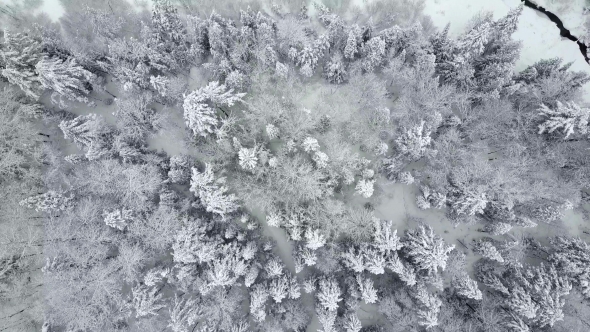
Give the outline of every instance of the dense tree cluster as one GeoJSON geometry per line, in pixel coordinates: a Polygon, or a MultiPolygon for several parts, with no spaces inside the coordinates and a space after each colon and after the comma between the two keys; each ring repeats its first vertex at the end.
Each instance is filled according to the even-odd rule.
{"type": "Polygon", "coordinates": [[[452,38],[448,28],[436,32],[413,1],[374,1],[363,9],[328,1],[298,4],[249,2],[195,6],[188,1],[153,0],[148,10],[137,12],[124,2],[92,1],[72,2],[58,24],[42,21],[29,24],[30,17],[9,21],[0,43],[0,331],[301,331],[319,322],[318,331],[580,331],[588,328],[590,305],[590,248],[583,226],[573,231],[561,219],[583,211],[590,178],[589,107],[579,94],[590,77],[555,59],[542,60],[517,73],[514,69],[521,45],[512,39],[524,7],[516,7],[500,19],[484,13],[473,19],[464,33],[452,38]],[[539,235],[544,227],[574,232],[581,237],[539,235]],[[470,242],[464,242],[453,227],[470,230],[470,242]],[[384,217],[399,207],[405,210],[396,219],[384,217]]]}

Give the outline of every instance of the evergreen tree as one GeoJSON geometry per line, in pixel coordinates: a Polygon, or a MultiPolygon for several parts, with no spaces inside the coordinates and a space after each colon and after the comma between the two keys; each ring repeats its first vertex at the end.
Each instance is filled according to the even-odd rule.
{"type": "Polygon", "coordinates": [[[0,57],[5,66],[0,73],[7,78],[9,82],[20,87],[25,94],[35,100],[39,98],[42,91],[36,71],[35,67],[41,58],[41,43],[26,33],[12,33],[5,30],[4,37],[4,42],[0,51],[0,57]]]}
{"type": "Polygon", "coordinates": [[[478,289],[477,282],[473,280],[466,274],[461,274],[455,278],[454,278],[453,282],[458,294],[466,298],[476,300],[482,300],[482,292],[478,289]]]}
{"type": "Polygon", "coordinates": [[[502,263],[504,262],[504,260],[500,253],[499,253],[497,249],[490,241],[486,241],[482,240],[483,241],[479,241],[475,242],[474,247],[474,251],[477,253],[481,255],[485,258],[502,263]]]}
{"type": "Polygon", "coordinates": [[[435,234],[430,226],[421,226],[416,229],[408,231],[404,240],[404,249],[411,260],[417,267],[419,269],[425,270],[430,273],[436,273],[439,267],[444,270],[446,266],[446,261],[448,257],[448,253],[454,249],[454,245],[447,246],[444,242],[444,240],[435,234]]]}
{"type": "Polygon", "coordinates": [[[215,81],[204,87],[194,91],[185,97],[183,106],[184,112],[184,118],[188,127],[193,131],[194,135],[198,135],[206,137],[216,133],[220,122],[216,114],[215,108],[221,109],[221,105],[225,105],[230,107],[240,100],[246,95],[243,93],[234,93],[232,89],[227,89],[225,85],[221,85],[215,81]]]}
{"type": "Polygon", "coordinates": [[[551,242],[554,250],[549,257],[549,260],[555,264],[556,268],[559,272],[571,277],[576,285],[580,287],[582,293],[588,298],[590,298],[590,245],[578,238],[570,238],[561,236],[554,238],[551,242]]]}
{"type": "Polygon", "coordinates": [[[89,100],[87,96],[90,92],[89,82],[93,79],[94,75],[77,64],[75,58],[70,58],[66,60],[62,60],[58,58],[50,58],[45,56],[36,64],[36,70],[38,74],[41,85],[46,89],[54,91],[54,95],[52,95],[52,101],[58,105],[63,107],[64,103],[60,98],[89,104],[89,100]]]}
{"type": "Polygon", "coordinates": [[[198,196],[208,212],[219,214],[223,219],[228,214],[237,211],[239,207],[237,203],[237,197],[233,194],[227,194],[228,189],[225,185],[225,177],[215,178],[211,166],[207,163],[204,172],[199,172],[197,168],[192,168],[191,186],[190,189],[196,196],[198,196]]]}
{"type": "Polygon", "coordinates": [[[148,47],[153,48],[154,52],[150,54],[158,54],[158,60],[164,58],[167,65],[170,70],[175,70],[186,64],[190,61],[189,56],[189,51],[188,42],[186,38],[186,30],[177,11],[176,7],[171,4],[169,0],[156,0],[153,7],[151,19],[153,32],[152,32],[148,41],[148,47]]]}
{"type": "Polygon", "coordinates": [[[541,124],[540,123],[538,133],[542,134],[546,132],[550,134],[560,128],[564,135],[563,139],[566,140],[576,131],[580,134],[587,135],[589,128],[590,112],[590,108],[582,108],[573,102],[569,102],[564,105],[561,102],[557,101],[555,111],[543,104],[539,110],[541,115],[547,119],[541,124]]]}
{"type": "Polygon", "coordinates": [[[404,133],[398,137],[395,141],[398,149],[401,154],[406,156],[412,160],[417,160],[423,156],[428,146],[431,142],[430,132],[425,129],[425,121],[421,121],[420,125],[411,128],[404,131],[404,133]]]}
{"type": "Polygon", "coordinates": [[[335,311],[338,307],[338,302],[342,301],[341,295],[341,291],[336,280],[332,278],[322,278],[319,282],[319,287],[317,295],[317,298],[321,306],[325,309],[329,311],[335,311]]]}

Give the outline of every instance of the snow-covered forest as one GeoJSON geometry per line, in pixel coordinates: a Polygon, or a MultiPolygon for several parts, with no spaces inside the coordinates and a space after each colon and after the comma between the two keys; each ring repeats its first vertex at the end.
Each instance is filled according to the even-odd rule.
{"type": "Polygon", "coordinates": [[[505,16],[480,11],[457,33],[436,26],[420,0],[307,0],[151,0],[133,4],[123,0],[60,0],[64,12],[57,21],[35,12],[41,1],[20,0],[0,8],[0,331],[84,332],[88,331],[197,332],[298,331],[345,332],[590,332],[590,99],[584,96],[590,76],[559,57],[530,62],[520,71],[522,43],[514,37],[521,19],[531,8],[516,3],[505,16]]]}

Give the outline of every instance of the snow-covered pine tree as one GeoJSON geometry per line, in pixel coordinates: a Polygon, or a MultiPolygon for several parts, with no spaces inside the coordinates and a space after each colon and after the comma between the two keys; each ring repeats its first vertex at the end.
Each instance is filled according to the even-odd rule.
{"type": "Polygon", "coordinates": [[[372,304],[377,302],[378,300],[377,290],[374,287],[372,279],[368,278],[364,278],[357,274],[356,279],[358,287],[361,293],[361,297],[364,302],[368,304],[372,304]]]}
{"type": "Polygon", "coordinates": [[[157,287],[150,287],[142,284],[138,284],[132,288],[133,309],[134,307],[137,318],[142,317],[156,315],[159,309],[166,307],[166,305],[163,301],[162,295],[159,291],[157,287]]]}
{"type": "Polygon", "coordinates": [[[355,192],[359,195],[366,198],[370,198],[373,194],[374,190],[374,186],[375,180],[359,179],[355,188],[355,192]]]}
{"type": "Polygon", "coordinates": [[[316,250],[324,246],[326,242],[326,240],[325,236],[321,233],[319,229],[317,229],[313,230],[309,227],[305,233],[305,237],[307,242],[306,247],[311,249],[312,250],[316,250]]]}
{"type": "Polygon", "coordinates": [[[247,171],[251,171],[255,169],[257,165],[258,159],[256,155],[257,151],[256,152],[256,148],[247,148],[243,147],[239,150],[238,154],[239,160],[239,164],[241,168],[247,171]]]}
{"type": "Polygon", "coordinates": [[[548,104],[552,107],[556,106],[556,101],[561,100],[570,100],[573,95],[579,91],[582,86],[590,80],[590,76],[586,73],[581,71],[574,72],[569,69],[573,63],[562,64],[563,59],[559,58],[552,58],[548,59],[543,59],[532,65],[514,76],[515,82],[523,85],[518,91],[517,97],[521,100],[526,99],[523,97],[534,97],[534,102],[540,102],[548,104]],[[545,88],[550,86],[550,89],[545,88]]]}
{"type": "Polygon", "coordinates": [[[9,31],[4,31],[4,42],[0,50],[0,57],[4,65],[4,69],[2,69],[1,74],[8,79],[10,83],[19,86],[22,91],[28,96],[35,100],[39,98],[42,91],[35,69],[35,67],[41,58],[42,46],[40,42],[26,33],[13,33],[9,31]]]}
{"type": "Polygon", "coordinates": [[[19,202],[20,205],[35,209],[35,211],[42,212],[48,212],[53,210],[62,211],[66,210],[67,208],[71,206],[71,201],[74,197],[68,197],[55,191],[51,190],[45,193],[33,196],[27,198],[19,202]]]}
{"type": "Polygon", "coordinates": [[[63,133],[65,138],[73,140],[78,146],[84,146],[89,147],[93,141],[97,140],[107,132],[103,117],[92,112],[91,114],[79,116],[71,120],[65,120],[60,123],[59,126],[63,133]]]}
{"type": "Polygon", "coordinates": [[[325,76],[328,82],[335,84],[341,84],[345,82],[347,78],[347,73],[343,59],[342,53],[336,53],[331,57],[330,61],[326,64],[325,69],[325,76]]]}
{"type": "Polygon", "coordinates": [[[223,219],[228,214],[237,211],[239,207],[236,195],[227,193],[228,189],[224,184],[226,179],[222,177],[216,179],[210,164],[206,164],[204,172],[199,172],[197,168],[192,168],[191,186],[190,191],[194,193],[201,201],[208,212],[219,214],[223,219]]]}
{"type": "Polygon", "coordinates": [[[481,241],[476,241],[474,244],[474,252],[475,252],[481,255],[485,258],[502,263],[504,262],[504,260],[500,253],[498,251],[496,247],[489,241],[479,240],[481,241]]]}
{"type": "Polygon", "coordinates": [[[359,53],[358,44],[360,43],[361,31],[360,27],[357,25],[353,25],[349,30],[345,48],[344,49],[344,57],[347,59],[353,59],[359,53]]]}
{"type": "Polygon", "coordinates": [[[397,253],[388,258],[386,263],[386,267],[390,270],[397,274],[399,279],[403,281],[408,286],[413,286],[417,283],[416,274],[413,268],[403,263],[399,257],[397,253]]]}
{"type": "Polygon", "coordinates": [[[281,303],[283,299],[288,296],[289,282],[286,276],[280,276],[282,277],[275,278],[271,280],[268,287],[268,291],[271,298],[277,303],[281,303]]]}
{"type": "Polygon", "coordinates": [[[539,109],[539,114],[545,118],[545,121],[539,125],[539,129],[538,133],[542,134],[546,132],[550,134],[559,129],[563,132],[564,136],[563,139],[567,140],[570,136],[576,132],[583,135],[587,134],[589,130],[590,108],[582,108],[573,102],[567,102],[565,105],[558,101],[556,101],[556,110],[553,110],[544,104],[543,103],[539,109]]]}
{"type": "Polygon", "coordinates": [[[495,99],[499,98],[501,93],[509,92],[514,90],[512,78],[515,64],[519,56],[520,46],[519,42],[511,40],[512,34],[516,31],[519,18],[524,7],[521,5],[512,10],[504,17],[492,23],[490,27],[491,31],[488,41],[482,54],[479,58],[473,60],[474,76],[477,88],[482,98],[491,98],[495,99]]]}
{"type": "Polygon", "coordinates": [[[375,225],[374,244],[377,249],[383,254],[388,255],[397,251],[401,249],[403,245],[397,235],[397,230],[391,230],[393,224],[391,220],[386,220],[374,219],[375,225]]]}
{"type": "Polygon", "coordinates": [[[447,246],[442,238],[436,235],[430,226],[418,226],[420,227],[408,231],[403,241],[405,252],[418,269],[425,270],[429,273],[437,273],[439,266],[443,271],[446,266],[446,262],[449,253],[454,249],[454,245],[447,246]]]}
{"type": "Polygon", "coordinates": [[[431,142],[430,132],[425,129],[425,121],[421,121],[420,125],[415,126],[409,129],[406,129],[395,141],[397,148],[401,154],[406,156],[412,160],[418,160],[423,156],[431,142]]]}
{"type": "Polygon", "coordinates": [[[52,97],[52,101],[61,107],[65,107],[65,103],[62,98],[72,101],[76,101],[87,104],[94,104],[88,100],[88,95],[91,91],[90,82],[94,79],[94,75],[78,64],[74,58],[63,60],[59,58],[51,58],[45,55],[36,65],[36,71],[38,75],[39,81],[44,88],[53,91],[52,97]]]}
{"type": "Polygon", "coordinates": [[[212,261],[217,255],[222,244],[220,239],[210,237],[207,233],[207,229],[206,225],[202,225],[200,220],[196,220],[181,228],[176,234],[175,241],[172,246],[174,263],[175,262],[186,264],[194,263],[203,264],[212,261]]]}
{"type": "Polygon", "coordinates": [[[347,251],[342,253],[342,262],[346,268],[351,270],[356,273],[362,273],[365,269],[364,253],[362,249],[359,250],[352,246],[350,246],[347,251]]]}
{"type": "Polygon", "coordinates": [[[175,295],[173,304],[169,309],[170,318],[167,326],[174,332],[189,332],[193,326],[201,317],[203,313],[202,304],[197,298],[188,298],[184,297],[179,299],[178,295],[175,295]]]}
{"type": "Polygon", "coordinates": [[[428,292],[424,284],[416,284],[413,289],[412,295],[416,300],[418,302],[419,306],[417,310],[417,315],[419,319],[418,324],[428,329],[438,326],[438,316],[442,303],[442,301],[435,295],[428,292]]]}
{"type": "Polygon", "coordinates": [[[281,276],[285,273],[283,272],[284,266],[284,264],[277,258],[271,258],[265,265],[265,270],[267,273],[269,278],[276,278],[281,276]]]}
{"type": "Polygon", "coordinates": [[[361,328],[362,328],[361,321],[360,321],[355,313],[349,313],[344,316],[344,321],[342,325],[346,332],[360,332],[361,328]]]}
{"type": "Polygon", "coordinates": [[[550,261],[555,264],[557,270],[561,273],[569,276],[580,289],[583,295],[590,299],[590,245],[579,238],[573,238],[560,236],[555,238],[551,242],[554,250],[549,257],[550,261]]]}
{"type": "Polygon", "coordinates": [[[318,330],[318,332],[336,332],[335,326],[335,322],[337,317],[337,310],[330,310],[316,305],[316,313],[319,321],[323,328],[323,330],[318,330]]]}
{"type": "Polygon", "coordinates": [[[451,201],[451,207],[457,215],[465,215],[472,216],[476,214],[483,214],[485,208],[488,203],[488,200],[485,193],[474,193],[469,191],[465,191],[460,193],[460,195],[451,201]]]}
{"type": "Polygon", "coordinates": [[[253,317],[255,321],[261,322],[265,320],[266,314],[266,302],[269,296],[269,293],[266,287],[262,284],[255,284],[250,292],[250,312],[253,317]]]}
{"type": "Polygon", "coordinates": [[[158,59],[151,59],[153,63],[163,59],[169,70],[175,70],[190,61],[188,44],[186,36],[186,30],[175,6],[172,5],[169,0],[155,0],[152,9],[151,24],[152,22],[152,32],[148,40],[148,47],[155,51],[149,54],[158,54],[158,59]]]}
{"type": "Polygon", "coordinates": [[[321,306],[325,309],[331,311],[335,311],[338,307],[338,302],[342,301],[341,295],[341,291],[336,280],[332,278],[322,278],[319,282],[319,288],[317,294],[317,298],[321,306]]]}
{"type": "Polygon", "coordinates": [[[456,290],[459,295],[469,299],[478,300],[483,300],[482,292],[478,288],[477,282],[469,277],[466,273],[462,273],[453,279],[453,284],[456,290]]]}
{"type": "Polygon", "coordinates": [[[206,137],[216,133],[220,122],[217,116],[215,108],[222,110],[222,112],[227,112],[219,107],[224,106],[231,107],[245,96],[245,93],[234,93],[232,89],[227,90],[226,86],[216,81],[212,81],[206,86],[192,92],[185,97],[183,106],[184,112],[184,118],[189,129],[192,129],[194,136],[198,135],[206,137]]]}
{"type": "Polygon", "coordinates": [[[363,44],[361,51],[362,57],[362,66],[364,70],[368,72],[372,72],[382,64],[385,55],[386,49],[386,45],[384,40],[381,36],[377,36],[372,38],[367,42],[363,44]]]}
{"type": "Polygon", "coordinates": [[[125,229],[129,223],[129,222],[133,220],[133,211],[125,208],[117,209],[110,212],[104,211],[104,220],[105,224],[113,228],[119,229],[121,231],[125,229]]]}

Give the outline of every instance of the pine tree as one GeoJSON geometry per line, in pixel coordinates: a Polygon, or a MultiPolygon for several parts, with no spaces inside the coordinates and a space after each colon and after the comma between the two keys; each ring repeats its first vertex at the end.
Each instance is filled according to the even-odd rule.
{"type": "Polygon", "coordinates": [[[265,321],[266,313],[265,307],[267,299],[269,295],[268,291],[265,286],[261,284],[256,284],[258,285],[253,286],[250,294],[250,312],[253,317],[255,321],[261,322],[265,321]]]}
{"type": "Polygon", "coordinates": [[[200,319],[203,313],[202,304],[198,299],[189,299],[185,298],[179,299],[176,294],[174,300],[172,307],[169,309],[170,319],[168,325],[173,332],[187,332],[191,331],[191,327],[200,319]]]}
{"type": "Polygon", "coordinates": [[[500,253],[498,251],[496,247],[489,241],[482,241],[484,240],[475,242],[474,247],[474,252],[475,252],[481,255],[485,258],[502,263],[504,262],[504,260],[500,253]]]}
{"type": "Polygon", "coordinates": [[[320,233],[319,229],[313,230],[310,228],[308,228],[305,234],[305,237],[307,241],[306,246],[308,248],[313,249],[311,250],[316,250],[324,246],[326,242],[326,239],[324,235],[320,233]]]}
{"type": "Polygon", "coordinates": [[[150,84],[153,89],[162,97],[166,97],[166,96],[168,92],[168,88],[170,84],[170,80],[165,76],[152,76],[154,75],[150,76],[150,84]]]}
{"type": "Polygon", "coordinates": [[[451,206],[454,212],[460,215],[465,215],[472,216],[476,214],[483,214],[485,208],[488,202],[487,198],[485,193],[473,193],[468,191],[466,192],[462,192],[457,198],[452,201],[451,206]]]}
{"type": "Polygon", "coordinates": [[[374,190],[374,186],[375,180],[370,180],[360,179],[357,183],[355,190],[356,194],[366,198],[370,198],[373,194],[374,190]]]}
{"type": "Polygon", "coordinates": [[[365,270],[365,266],[364,255],[362,250],[358,250],[351,246],[347,251],[342,254],[342,261],[345,267],[357,273],[361,273],[365,270]]]}
{"type": "Polygon", "coordinates": [[[421,121],[420,125],[411,128],[404,131],[404,133],[395,140],[396,146],[400,153],[406,156],[412,160],[417,160],[421,158],[424,154],[428,146],[431,142],[430,132],[425,130],[425,121],[421,121]]]}
{"type": "Polygon", "coordinates": [[[527,293],[523,287],[517,285],[510,291],[510,295],[507,300],[507,304],[509,308],[520,316],[530,319],[535,318],[537,314],[538,306],[534,301],[531,296],[527,293]]]}
{"type": "Polygon", "coordinates": [[[139,284],[132,288],[133,307],[135,310],[137,318],[142,317],[156,315],[158,310],[166,306],[163,302],[162,295],[156,287],[149,287],[145,285],[139,284]]]}
{"type": "Polygon", "coordinates": [[[200,173],[197,168],[192,168],[191,186],[189,190],[199,197],[208,212],[219,214],[223,219],[228,214],[237,211],[239,207],[236,196],[233,194],[227,194],[228,189],[224,184],[226,179],[222,177],[215,179],[211,166],[212,165],[206,164],[205,171],[200,173]]]}
{"type": "Polygon", "coordinates": [[[325,309],[331,311],[335,311],[338,307],[338,302],[342,301],[341,295],[341,291],[336,280],[331,278],[322,278],[319,282],[319,287],[317,295],[317,298],[321,306],[325,309]]]}
{"type": "Polygon", "coordinates": [[[191,172],[191,167],[192,163],[189,157],[185,155],[175,155],[170,158],[169,166],[168,177],[172,183],[185,184],[190,180],[191,172]]]}
{"type": "Polygon", "coordinates": [[[436,273],[439,267],[444,270],[446,266],[446,261],[448,257],[448,253],[454,249],[454,245],[447,246],[444,242],[443,239],[436,235],[430,226],[421,226],[416,229],[408,231],[404,240],[404,247],[407,254],[418,269],[426,270],[429,273],[436,273]]]}
{"type": "Polygon", "coordinates": [[[377,275],[385,273],[385,269],[386,261],[383,255],[379,250],[368,247],[364,247],[365,267],[368,271],[372,273],[377,275]]]}
{"type": "Polygon", "coordinates": [[[4,69],[2,69],[1,74],[8,79],[10,83],[19,86],[25,94],[35,100],[39,98],[42,91],[37,75],[35,71],[35,67],[40,60],[42,48],[41,43],[26,33],[12,33],[5,30],[3,47],[0,50],[0,58],[4,65],[4,69]]]}
{"type": "Polygon", "coordinates": [[[303,146],[304,151],[309,153],[317,151],[319,148],[320,147],[318,142],[317,139],[316,139],[312,137],[306,137],[302,143],[302,148],[303,146]]]}
{"type": "Polygon", "coordinates": [[[346,315],[345,314],[343,326],[346,331],[347,332],[360,332],[360,331],[362,327],[361,323],[356,314],[352,313],[350,313],[346,315]]]}
{"type": "Polygon", "coordinates": [[[573,72],[568,69],[573,63],[562,64],[563,60],[560,58],[553,58],[549,59],[543,59],[528,67],[523,71],[514,76],[515,82],[521,84],[522,86],[517,95],[521,100],[525,97],[536,97],[535,102],[539,101],[554,107],[557,100],[570,100],[573,95],[586,83],[590,80],[590,76],[584,72],[573,72]]]}
{"type": "Polygon", "coordinates": [[[417,284],[414,289],[413,295],[419,304],[419,307],[417,311],[417,315],[420,320],[419,320],[418,324],[428,329],[438,326],[438,316],[442,302],[439,298],[432,294],[428,293],[426,287],[422,284],[417,284]]]}
{"type": "Polygon", "coordinates": [[[397,274],[400,279],[408,286],[413,286],[417,283],[416,274],[413,268],[408,266],[402,262],[397,254],[393,254],[386,262],[386,267],[397,274]]]}
{"type": "Polygon", "coordinates": [[[471,279],[467,274],[464,273],[454,278],[453,283],[456,290],[459,295],[469,299],[478,300],[482,300],[482,292],[478,288],[477,282],[471,279]]]}
{"type": "Polygon", "coordinates": [[[357,26],[356,26],[356,30],[355,27],[354,27],[349,31],[348,36],[344,50],[344,57],[347,59],[353,59],[358,52],[358,46],[357,35],[360,33],[356,31],[361,29],[357,26]]]}
{"type": "Polygon", "coordinates": [[[256,155],[256,148],[241,148],[238,153],[239,159],[239,166],[245,170],[250,171],[256,168],[257,163],[258,159],[256,155]]]}
{"type": "Polygon", "coordinates": [[[376,303],[378,300],[377,290],[374,288],[373,281],[369,278],[362,278],[359,274],[356,277],[357,284],[361,293],[361,297],[365,303],[370,304],[376,303]]]}
{"type": "Polygon", "coordinates": [[[68,197],[64,195],[54,191],[50,190],[48,192],[34,196],[29,197],[19,202],[20,205],[35,209],[35,211],[42,212],[49,212],[53,210],[62,211],[66,210],[67,208],[71,206],[71,201],[74,197],[68,197]]]}
{"type": "Polygon", "coordinates": [[[65,120],[60,123],[59,126],[63,133],[65,138],[73,140],[77,145],[89,147],[94,141],[100,140],[103,135],[107,133],[103,117],[93,113],[92,114],[79,116],[71,120],[65,120]]]}
{"type": "Polygon", "coordinates": [[[283,299],[287,297],[289,288],[289,282],[286,276],[280,276],[282,277],[272,279],[269,284],[268,289],[269,294],[272,299],[277,303],[281,303],[283,299]]]}
{"type": "Polygon", "coordinates": [[[543,123],[539,125],[539,135],[546,132],[551,133],[560,128],[564,135],[563,139],[567,140],[570,135],[574,134],[575,129],[580,134],[587,134],[590,117],[590,108],[582,108],[573,102],[569,102],[564,105],[561,102],[557,101],[557,106],[555,110],[553,110],[543,104],[539,110],[541,115],[547,119],[543,123]]]}
{"type": "Polygon", "coordinates": [[[110,212],[105,211],[104,216],[104,220],[105,224],[111,227],[121,230],[121,231],[125,229],[129,223],[129,222],[133,220],[133,211],[128,209],[123,208],[121,209],[117,209],[110,212]]]}
{"type": "Polygon", "coordinates": [[[241,100],[245,95],[244,93],[234,93],[232,89],[227,89],[225,85],[220,85],[218,81],[213,81],[206,86],[192,92],[185,97],[183,106],[184,112],[184,118],[188,127],[193,131],[194,135],[198,135],[206,137],[216,133],[220,122],[216,114],[215,108],[219,108],[223,105],[231,107],[237,102],[241,100]]]}
{"type": "Polygon", "coordinates": [[[397,251],[401,249],[403,245],[397,235],[397,230],[391,230],[393,224],[391,220],[383,220],[375,219],[375,232],[374,239],[375,247],[378,248],[381,253],[388,255],[397,251]]]}
{"type": "Polygon", "coordinates": [[[335,84],[341,84],[345,82],[347,78],[347,72],[342,58],[342,54],[336,52],[332,57],[325,67],[325,76],[328,82],[335,84]]]}
{"type": "Polygon", "coordinates": [[[572,279],[581,289],[582,294],[589,298],[590,298],[590,245],[578,238],[570,238],[561,236],[551,240],[554,250],[549,257],[549,260],[555,264],[560,273],[570,276],[572,279]]]}
{"type": "Polygon", "coordinates": [[[284,266],[281,261],[277,258],[273,258],[268,261],[265,266],[265,270],[270,278],[274,278],[279,277],[283,275],[283,270],[284,266]]]}
{"type": "Polygon", "coordinates": [[[379,36],[370,39],[367,43],[363,44],[361,52],[363,57],[361,61],[364,70],[368,72],[372,72],[382,64],[385,55],[386,49],[386,45],[384,40],[379,36]]]}
{"type": "Polygon", "coordinates": [[[52,100],[55,103],[63,107],[66,104],[60,98],[64,98],[71,101],[76,101],[87,104],[91,104],[88,98],[90,82],[94,79],[94,75],[79,65],[74,58],[63,60],[59,58],[51,58],[44,56],[36,65],[36,72],[38,73],[39,81],[44,88],[53,91],[52,100]]]}
{"type": "Polygon", "coordinates": [[[259,273],[259,269],[257,267],[253,266],[251,266],[244,278],[244,285],[249,288],[254,284],[259,273]]]}
{"type": "Polygon", "coordinates": [[[318,332],[336,332],[336,330],[334,326],[337,315],[337,314],[336,310],[331,310],[323,308],[319,306],[316,306],[316,311],[318,319],[323,328],[323,330],[318,330],[318,332]]]}
{"type": "Polygon", "coordinates": [[[489,232],[494,235],[503,235],[507,233],[512,229],[512,225],[508,223],[502,222],[492,222],[487,224],[485,230],[489,232]]]}
{"type": "MultiPolygon", "coordinates": [[[[165,62],[170,70],[174,70],[189,62],[189,49],[187,46],[186,30],[183,24],[175,6],[171,5],[170,0],[156,0],[153,7],[151,20],[153,29],[148,42],[149,47],[154,50],[153,54],[157,54],[169,58],[165,62]]],[[[158,60],[162,58],[158,57],[158,60]]]]}
{"type": "Polygon", "coordinates": [[[212,261],[218,254],[221,244],[220,239],[211,238],[207,233],[206,225],[199,225],[200,221],[196,221],[190,223],[179,230],[176,235],[174,244],[172,245],[174,261],[185,264],[194,263],[202,264],[212,261]]]}

